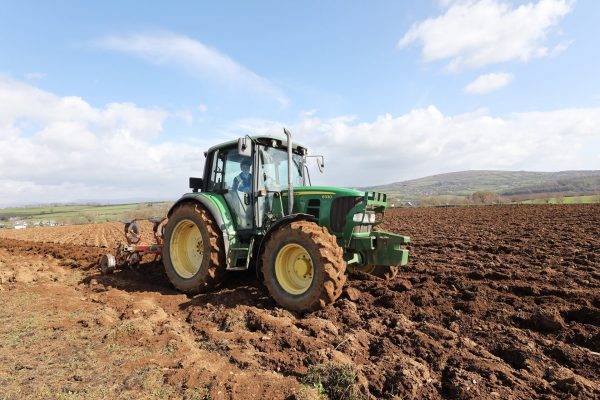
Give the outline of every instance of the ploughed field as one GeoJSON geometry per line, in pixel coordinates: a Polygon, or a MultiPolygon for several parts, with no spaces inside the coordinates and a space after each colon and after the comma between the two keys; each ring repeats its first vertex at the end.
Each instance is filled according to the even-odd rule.
{"type": "MultiPolygon", "coordinates": [[[[2,230],[0,230],[0,238],[7,238],[28,241],[63,244],[68,244],[99,247],[113,249],[119,241],[125,242],[123,223],[117,222],[108,222],[96,224],[70,225],[54,227],[2,230]]],[[[138,222],[142,232],[142,236],[141,240],[147,243],[153,240],[152,225],[149,221],[143,220],[138,222]]]]}
{"type": "MultiPolygon", "coordinates": [[[[333,398],[500,398],[598,398],[600,394],[600,205],[524,205],[462,208],[390,209],[381,228],[412,236],[410,263],[390,282],[364,274],[349,280],[343,296],[327,309],[303,315],[279,309],[255,279],[253,271],[234,275],[217,291],[188,298],[172,289],[159,265],[148,262],[136,270],[117,271],[113,276],[100,276],[96,264],[100,255],[111,249],[122,236],[121,227],[116,223],[0,232],[0,384],[4,398],[241,398],[317,398],[318,390],[304,384],[321,378],[320,390],[333,398]],[[352,388],[346,384],[353,371],[357,374],[352,388]]],[[[150,224],[142,227],[150,235],[150,224]]]]}

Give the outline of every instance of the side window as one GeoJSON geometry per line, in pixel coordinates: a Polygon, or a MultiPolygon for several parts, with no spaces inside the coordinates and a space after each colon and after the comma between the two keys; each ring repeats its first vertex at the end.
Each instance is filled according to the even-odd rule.
{"type": "Polygon", "coordinates": [[[249,157],[243,157],[239,155],[237,149],[228,150],[224,155],[223,189],[228,189],[224,196],[228,204],[237,228],[242,229],[247,229],[252,228],[253,224],[252,187],[252,159],[249,157]]]}
{"type": "Polygon", "coordinates": [[[251,192],[252,172],[252,162],[250,157],[240,157],[236,149],[231,150],[225,150],[215,151],[212,157],[210,177],[208,187],[209,190],[217,191],[225,189],[231,190],[235,190],[247,193],[251,192]]]}
{"type": "Polygon", "coordinates": [[[211,167],[210,178],[208,185],[208,191],[217,191],[223,189],[223,169],[224,165],[223,154],[218,151],[213,152],[211,167]]]}
{"type": "Polygon", "coordinates": [[[226,189],[246,193],[250,193],[252,189],[252,161],[250,157],[239,157],[237,150],[230,150],[227,154],[225,162],[224,180],[226,189]]]}

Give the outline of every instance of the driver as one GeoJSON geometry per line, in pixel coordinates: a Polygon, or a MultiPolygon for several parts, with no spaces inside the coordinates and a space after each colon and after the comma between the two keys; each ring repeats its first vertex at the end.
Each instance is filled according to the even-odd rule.
{"type": "Polygon", "coordinates": [[[246,193],[250,193],[251,190],[252,176],[250,172],[251,164],[251,158],[245,158],[241,163],[241,172],[234,178],[233,182],[232,191],[238,191],[246,193]]]}

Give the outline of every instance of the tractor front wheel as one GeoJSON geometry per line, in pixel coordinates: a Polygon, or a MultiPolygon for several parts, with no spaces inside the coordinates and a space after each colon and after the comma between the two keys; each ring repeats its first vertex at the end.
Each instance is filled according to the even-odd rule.
{"type": "Polygon", "coordinates": [[[173,285],[179,290],[186,293],[193,294],[207,291],[219,285],[226,277],[224,248],[222,236],[214,220],[207,210],[197,204],[185,204],[177,208],[170,217],[165,228],[163,250],[163,262],[166,274],[173,285]]]}
{"type": "Polygon", "coordinates": [[[296,221],[282,227],[273,233],[267,240],[261,259],[261,271],[264,278],[264,282],[272,298],[279,304],[288,309],[296,311],[310,311],[322,308],[334,302],[341,294],[346,280],[345,271],[346,266],[341,248],[337,245],[335,237],[329,233],[327,229],[312,222],[304,221],[296,221]]]}

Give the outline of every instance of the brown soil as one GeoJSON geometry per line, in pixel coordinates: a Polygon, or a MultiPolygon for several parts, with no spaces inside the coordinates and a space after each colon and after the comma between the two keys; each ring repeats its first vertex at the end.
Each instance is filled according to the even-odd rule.
{"type": "Polygon", "coordinates": [[[344,295],[328,309],[302,315],[278,308],[254,278],[254,271],[233,275],[224,286],[213,292],[189,298],[171,288],[159,264],[145,263],[137,270],[123,270],[106,277],[99,274],[94,263],[107,249],[91,246],[84,234],[103,239],[110,248],[122,236],[120,225],[106,224],[72,227],[29,229],[17,232],[1,232],[0,245],[0,387],[5,398],[312,398],[316,398],[316,391],[305,388],[300,382],[311,366],[329,363],[352,366],[357,373],[356,390],[366,398],[548,398],[599,398],[600,389],[600,205],[543,205],[389,210],[382,228],[412,236],[410,264],[391,282],[364,274],[347,281],[344,295]]]}
{"type": "MultiPolygon", "coordinates": [[[[125,241],[124,234],[124,225],[119,222],[107,222],[109,223],[75,225],[54,227],[34,228],[15,230],[0,230],[0,238],[4,238],[51,243],[80,245],[106,248],[113,249],[118,241],[125,241]]],[[[142,241],[149,242],[153,241],[152,225],[149,221],[143,220],[138,222],[142,231],[142,241]]]]}

